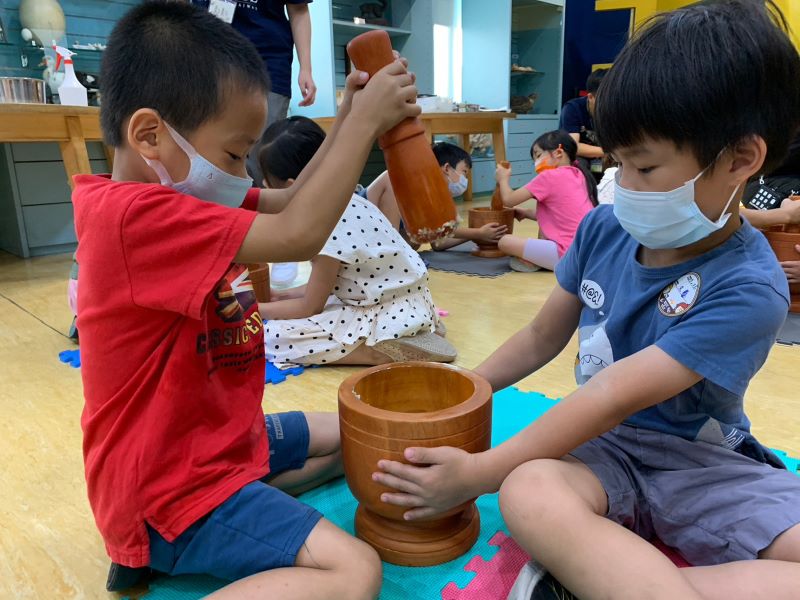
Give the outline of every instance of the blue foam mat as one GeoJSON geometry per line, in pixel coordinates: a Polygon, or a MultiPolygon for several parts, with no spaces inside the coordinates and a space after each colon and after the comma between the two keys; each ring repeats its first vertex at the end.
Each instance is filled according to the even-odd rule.
{"type": "MultiPolygon", "coordinates": [[[[416,568],[404,567],[384,563],[384,581],[380,600],[429,600],[440,597],[442,589],[451,581],[462,589],[468,585],[475,573],[465,571],[464,567],[474,556],[479,555],[488,561],[498,551],[498,547],[489,545],[490,538],[498,531],[505,529],[499,509],[496,494],[480,497],[477,502],[481,517],[481,528],[478,541],[471,551],[456,560],[433,567],[416,568]]],[[[512,436],[551,407],[557,402],[537,393],[523,393],[513,387],[494,394],[492,444],[497,445],[512,436]]],[[[354,517],[356,502],[342,478],[305,494],[299,499],[323,512],[326,518],[350,533],[354,533],[354,517]]],[[[151,583],[150,592],[144,597],[148,600],[193,600],[209,594],[223,586],[225,582],[207,577],[183,576],[170,578],[162,578],[151,583]]]]}
{"type": "MultiPolygon", "coordinates": [[[[489,562],[499,549],[488,543],[497,531],[507,531],[499,510],[497,494],[482,496],[476,501],[481,515],[481,529],[477,543],[467,554],[453,561],[438,566],[419,568],[405,567],[384,563],[384,580],[380,600],[431,600],[441,598],[441,590],[452,581],[461,589],[465,588],[475,576],[474,572],[465,571],[465,566],[473,557],[480,556],[489,562]]],[[[514,435],[558,402],[536,392],[522,392],[515,388],[508,388],[494,394],[492,433],[492,445],[496,446],[514,435]]],[[[302,501],[318,509],[328,519],[348,532],[353,533],[356,502],[342,478],[300,496],[302,501]]],[[[151,583],[149,593],[142,597],[148,600],[192,600],[201,598],[224,586],[226,582],[214,578],[197,576],[165,577],[151,583]]],[[[793,473],[800,475],[800,461],[792,458],[782,451],[775,451],[793,473]]]]}

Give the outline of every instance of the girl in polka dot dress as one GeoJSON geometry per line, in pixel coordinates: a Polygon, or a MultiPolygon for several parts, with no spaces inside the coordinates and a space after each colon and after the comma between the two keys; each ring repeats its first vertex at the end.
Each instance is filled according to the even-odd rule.
{"type": "MultiPolygon", "coordinates": [[[[312,261],[312,271],[307,285],[274,295],[273,302],[259,304],[264,321],[266,359],[279,365],[300,364],[328,364],[373,365],[406,360],[449,362],[456,358],[456,350],[437,332],[438,319],[427,283],[427,269],[417,253],[408,245],[379,209],[367,200],[355,194],[324,247],[312,261]]],[[[292,118],[272,124],[265,133],[260,159],[267,187],[279,188],[291,186],[322,143],[325,134],[315,122],[303,117],[292,118]]]]}

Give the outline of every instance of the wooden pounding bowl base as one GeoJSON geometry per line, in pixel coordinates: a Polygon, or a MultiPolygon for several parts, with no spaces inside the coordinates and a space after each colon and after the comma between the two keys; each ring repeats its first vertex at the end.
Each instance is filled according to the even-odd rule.
{"type": "MultiPolygon", "coordinates": [[[[514,215],[515,213],[513,208],[505,208],[501,210],[494,210],[490,208],[478,208],[476,209],[470,209],[468,215],[468,226],[471,228],[479,228],[489,223],[498,223],[507,227],[507,233],[512,235],[514,224],[514,215]]],[[[471,253],[472,255],[484,258],[499,258],[507,255],[499,249],[496,243],[476,242],[479,248],[471,253]]]]}
{"type": "Polygon", "coordinates": [[[476,543],[480,529],[480,515],[472,501],[464,510],[453,517],[436,522],[407,522],[390,520],[373,513],[360,504],[357,510],[355,520],[356,535],[369,544],[376,550],[383,561],[403,566],[421,567],[442,564],[465,554],[476,543]]]}
{"type": "MultiPolygon", "coordinates": [[[[763,232],[776,256],[779,261],[800,261],[800,255],[794,247],[800,243],[800,233],[792,231],[795,226],[775,226],[763,231],[763,232]]],[[[789,312],[794,313],[800,313],[800,284],[793,284],[789,286],[790,292],[790,305],[789,312]]]]}
{"type": "Polygon", "coordinates": [[[479,526],[479,516],[473,501],[457,506],[435,518],[410,522],[402,517],[408,509],[381,502],[381,495],[391,490],[371,479],[379,461],[385,459],[407,463],[403,455],[405,448],[415,446],[434,447],[448,445],[473,453],[485,451],[491,446],[491,387],[486,380],[472,372],[453,366],[433,363],[409,362],[372,367],[348,377],[339,387],[339,413],[342,459],[347,483],[359,504],[356,516],[356,534],[375,548],[383,560],[396,564],[414,566],[430,566],[450,560],[466,552],[476,542],[479,526]]]}

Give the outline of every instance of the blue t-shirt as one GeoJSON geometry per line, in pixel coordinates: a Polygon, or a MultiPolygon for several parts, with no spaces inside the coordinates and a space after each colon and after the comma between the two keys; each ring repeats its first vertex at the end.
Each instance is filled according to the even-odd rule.
{"type": "Polygon", "coordinates": [[[562,108],[559,124],[559,128],[569,133],[581,134],[579,142],[596,146],[599,145],[597,139],[594,129],[594,122],[588,110],[588,97],[580,97],[568,101],[562,108]]]}
{"type": "Polygon", "coordinates": [[[287,17],[285,4],[308,4],[313,0],[237,0],[237,6],[232,24],[235,29],[241,33],[254,44],[265,63],[271,79],[272,91],[291,98],[291,79],[294,43],[290,23],[287,17]]]}
{"type": "Polygon", "coordinates": [[[575,368],[577,382],[581,385],[602,369],[653,344],[705,379],[670,399],[636,413],[627,419],[626,424],[731,448],[762,462],[781,463],[750,434],[750,422],[743,410],[743,396],[752,377],[764,363],[788,312],[789,294],[787,280],[764,236],[745,221],[726,242],[701,256],[680,264],[661,268],[646,268],[635,258],[640,245],[619,225],[611,206],[600,206],[586,216],[572,244],[555,271],[560,286],[579,297],[584,305],[579,322],[580,346],[575,368]]]}

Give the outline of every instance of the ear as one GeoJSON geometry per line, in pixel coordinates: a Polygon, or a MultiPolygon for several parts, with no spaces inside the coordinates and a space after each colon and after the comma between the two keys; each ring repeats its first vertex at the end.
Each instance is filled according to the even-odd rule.
{"type": "Polygon", "coordinates": [[[294,184],[295,180],[294,178],[290,178],[285,181],[285,183],[286,187],[290,187],[294,184]]]}
{"type": "Polygon", "coordinates": [[[759,136],[752,136],[742,140],[734,145],[729,152],[730,157],[732,160],[729,170],[729,174],[732,180],[737,184],[743,185],[754,175],[760,172],[764,164],[767,154],[767,145],[763,138],[759,136]]]}
{"type": "Polygon", "coordinates": [[[270,188],[269,183],[268,183],[266,178],[263,178],[261,183],[261,187],[266,188],[270,188]]]}
{"type": "Polygon", "coordinates": [[[156,160],[160,159],[159,144],[167,134],[163,121],[157,111],[147,108],[138,109],[130,118],[127,127],[127,143],[133,150],[146,158],[156,160]]]}

